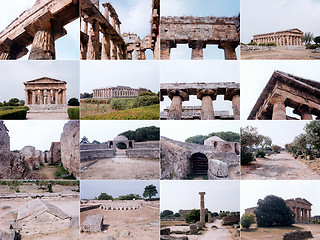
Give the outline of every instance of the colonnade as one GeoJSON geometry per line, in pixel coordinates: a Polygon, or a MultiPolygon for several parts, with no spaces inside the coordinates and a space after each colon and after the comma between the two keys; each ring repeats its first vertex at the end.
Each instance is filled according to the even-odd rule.
{"type": "Polygon", "coordinates": [[[93,89],[93,98],[106,98],[125,97],[134,97],[138,96],[138,93],[142,91],[147,91],[147,89],[133,89],[128,87],[124,88],[113,87],[109,88],[93,89]]]}
{"type": "Polygon", "coordinates": [[[25,92],[25,105],[34,105],[39,104],[37,105],[50,104],[66,104],[66,90],[64,89],[35,89],[29,90],[31,89],[26,89],[25,92]]]}
{"type": "Polygon", "coordinates": [[[259,46],[259,44],[272,43],[276,43],[277,46],[302,46],[303,44],[301,36],[293,35],[289,35],[285,34],[283,35],[276,35],[258,36],[254,36],[254,37],[253,41],[257,43],[259,46]]]}
{"type": "Polygon", "coordinates": [[[292,209],[295,214],[295,222],[310,222],[311,224],[311,209],[308,209],[300,207],[292,207],[292,209]]]}

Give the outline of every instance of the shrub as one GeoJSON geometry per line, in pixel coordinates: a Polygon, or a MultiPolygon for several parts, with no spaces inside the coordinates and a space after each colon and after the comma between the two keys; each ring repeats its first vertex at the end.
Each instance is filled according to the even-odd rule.
{"type": "Polygon", "coordinates": [[[27,111],[27,109],[13,108],[15,109],[10,109],[2,111],[0,111],[0,119],[26,119],[27,111]]]}
{"type": "Polygon", "coordinates": [[[317,44],[311,44],[306,47],[308,49],[315,49],[319,47],[317,44]]]}
{"type": "Polygon", "coordinates": [[[256,218],[254,214],[249,212],[247,212],[243,214],[241,218],[241,224],[243,228],[250,228],[251,225],[256,222],[255,218],[256,218]]]}
{"type": "Polygon", "coordinates": [[[144,91],[139,93],[138,92],[138,96],[157,96],[157,94],[152,92],[144,91]]]}
{"type": "Polygon", "coordinates": [[[68,105],[71,106],[79,106],[80,104],[78,99],[76,98],[71,98],[70,100],[69,98],[68,105]]]}
{"type": "Polygon", "coordinates": [[[142,96],[139,96],[135,98],[115,98],[111,99],[110,103],[112,108],[116,110],[123,110],[130,109],[157,104],[160,102],[159,97],[155,95],[152,96],[146,95],[142,96]]]}
{"type": "Polygon", "coordinates": [[[256,46],[258,44],[256,42],[252,41],[246,45],[252,45],[256,46]]]}
{"type": "Polygon", "coordinates": [[[247,165],[254,160],[254,157],[252,153],[248,152],[244,149],[241,149],[241,165],[247,165]]]}
{"type": "Polygon", "coordinates": [[[191,223],[189,222],[193,221],[195,222],[200,221],[200,210],[194,209],[193,209],[185,215],[185,219],[187,223],[191,223]]]}
{"type": "Polygon", "coordinates": [[[266,152],[265,152],[262,150],[257,150],[256,154],[254,155],[258,158],[265,158],[266,152]]]}
{"type": "Polygon", "coordinates": [[[266,46],[270,47],[271,46],[275,46],[276,47],[277,46],[276,43],[272,42],[270,43],[262,43],[258,45],[261,46],[266,46]]]}
{"type": "Polygon", "coordinates": [[[78,120],[80,116],[80,108],[78,107],[76,108],[68,108],[68,115],[70,119],[74,120],[78,120]]]}

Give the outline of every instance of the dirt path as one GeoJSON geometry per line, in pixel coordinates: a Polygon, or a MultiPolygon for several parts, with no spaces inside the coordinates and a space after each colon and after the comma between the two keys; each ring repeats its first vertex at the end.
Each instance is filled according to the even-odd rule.
{"type": "Polygon", "coordinates": [[[119,179],[123,180],[138,179],[160,179],[160,163],[159,159],[136,159],[128,158],[123,151],[117,151],[117,155],[113,158],[105,159],[99,159],[93,164],[87,167],[86,166],[90,162],[82,163],[81,166],[81,179],[119,179]]]}
{"type": "Polygon", "coordinates": [[[220,240],[222,239],[227,240],[231,240],[233,239],[229,231],[226,227],[222,225],[222,220],[217,220],[213,223],[207,224],[208,230],[208,231],[203,234],[199,239],[200,240],[220,240]],[[217,228],[211,228],[214,224],[217,228]]]}
{"type": "Polygon", "coordinates": [[[243,166],[241,169],[241,180],[262,180],[266,179],[273,180],[287,180],[291,179],[308,180],[320,179],[320,175],[314,172],[301,160],[294,159],[290,154],[286,153],[282,153],[278,154],[274,154],[264,159],[259,158],[254,162],[248,166],[243,166]]]}

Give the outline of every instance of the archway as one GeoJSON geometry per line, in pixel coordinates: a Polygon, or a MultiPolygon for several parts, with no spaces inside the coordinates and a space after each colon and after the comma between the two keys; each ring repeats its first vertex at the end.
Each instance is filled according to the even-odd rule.
{"type": "Polygon", "coordinates": [[[128,148],[126,143],[122,142],[118,142],[117,144],[116,142],[116,147],[119,149],[123,150],[128,148]]]}
{"type": "Polygon", "coordinates": [[[132,141],[129,141],[129,148],[133,148],[133,144],[132,141]]]}
{"type": "Polygon", "coordinates": [[[201,176],[207,175],[208,169],[208,160],[206,156],[204,154],[200,153],[196,153],[192,155],[190,159],[191,163],[191,173],[192,175],[201,176]]]}

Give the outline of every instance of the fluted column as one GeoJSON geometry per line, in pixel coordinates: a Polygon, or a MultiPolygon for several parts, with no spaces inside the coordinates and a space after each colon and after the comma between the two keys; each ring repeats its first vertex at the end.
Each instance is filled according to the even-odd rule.
{"type": "Polygon", "coordinates": [[[301,116],[301,120],[313,120],[312,114],[311,112],[311,108],[310,108],[306,105],[302,105],[300,106],[295,109],[294,109],[293,113],[297,114],[301,116]]]}
{"type": "Polygon", "coordinates": [[[111,55],[111,60],[116,60],[118,59],[118,55],[116,43],[112,40],[110,41],[111,55]]]}
{"type": "Polygon", "coordinates": [[[309,214],[308,215],[308,221],[311,222],[311,210],[308,210],[309,214]]]}
{"type": "Polygon", "coordinates": [[[286,98],[283,96],[279,95],[274,95],[270,101],[273,105],[272,121],[273,120],[286,120],[286,109],[285,102],[286,98]]]}
{"type": "Polygon", "coordinates": [[[160,54],[161,60],[170,60],[170,56],[171,48],[175,48],[176,46],[175,42],[173,41],[162,41],[160,45],[160,54]]]}
{"type": "Polygon", "coordinates": [[[59,104],[59,95],[58,90],[55,90],[55,104],[59,104]]]}
{"type": "Polygon", "coordinates": [[[36,94],[35,90],[31,90],[32,94],[32,103],[33,105],[36,104],[36,94]]]}
{"type": "Polygon", "coordinates": [[[110,50],[110,38],[108,34],[103,34],[102,41],[102,48],[101,59],[104,60],[109,60],[111,59],[110,50]]]}
{"type": "Polygon", "coordinates": [[[205,225],[205,210],[204,195],[207,193],[203,192],[199,192],[200,198],[200,222],[203,228],[205,225]]]}
{"type": "Polygon", "coordinates": [[[198,90],[197,97],[199,100],[200,98],[202,102],[201,109],[201,120],[214,120],[214,110],[212,101],[215,100],[216,100],[216,91],[211,89],[204,89],[199,91],[198,90]]]}
{"type": "Polygon", "coordinates": [[[96,20],[92,20],[92,22],[90,22],[91,25],[89,33],[88,47],[87,54],[87,59],[90,60],[94,60],[99,59],[101,58],[100,54],[100,50],[99,33],[99,25],[97,21],[96,20]]]}
{"type": "Polygon", "coordinates": [[[67,104],[66,97],[66,90],[63,90],[62,95],[63,93],[63,104],[67,104]]]}
{"type": "Polygon", "coordinates": [[[29,105],[29,94],[28,90],[25,90],[25,105],[29,105]]]}
{"type": "Polygon", "coordinates": [[[51,104],[52,100],[51,102],[52,95],[51,97],[51,90],[47,90],[47,104],[51,104]]]}
{"type": "Polygon", "coordinates": [[[224,96],[224,100],[227,100],[232,101],[232,106],[233,110],[234,120],[240,120],[240,89],[236,89],[232,88],[233,89],[226,89],[225,95],[224,96]]]}
{"type": "Polygon", "coordinates": [[[206,48],[206,42],[199,40],[195,40],[193,41],[189,41],[188,44],[189,48],[192,48],[192,52],[191,57],[192,60],[202,60],[203,58],[203,48],[206,48]]]}
{"type": "Polygon", "coordinates": [[[237,56],[235,50],[235,49],[238,45],[238,43],[236,42],[221,42],[218,47],[221,49],[224,49],[225,56],[225,60],[237,60],[237,56]]]}
{"type": "Polygon", "coordinates": [[[40,90],[40,94],[39,98],[40,102],[39,100],[40,105],[43,105],[44,103],[44,90],[40,90]]]}
{"type": "Polygon", "coordinates": [[[168,96],[171,100],[172,101],[169,109],[169,120],[181,120],[182,114],[182,102],[185,101],[189,100],[189,95],[185,92],[181,90],[168,90],[168,96]]]}

